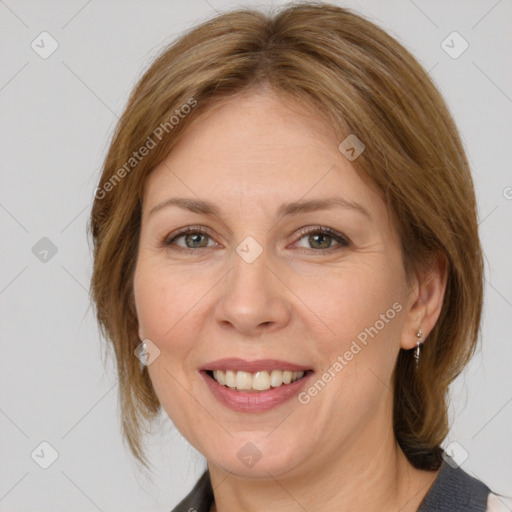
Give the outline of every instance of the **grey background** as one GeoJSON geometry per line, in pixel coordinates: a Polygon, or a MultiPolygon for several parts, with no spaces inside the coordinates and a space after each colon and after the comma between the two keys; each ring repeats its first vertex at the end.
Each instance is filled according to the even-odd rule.
{"type": "MultiPolygon", "coordinates": [[[[139,473],[120,437],[116,379],[111,360],[102,361],[102,348],[87,292],[92,260],[84,230],[100,169],[112,131],[135,82],[160,49],[192,25],[240,3],[219,0],[157,1],[76,0],[65,2],[0,0],[0,67],[1,149],[0,226],[2,243],[0,285],[1,328],[0,379],[0,511],[91,511],[169,511],[188,491],[206,466],[203,459],[163,417],[150,442],[154,471],[152,483],[139,473]],[[43,30],[49,32],[60,46],[45,60],[30,47],[43,30]],[[50,449],[38,446],[46,440],[59,454],[48,470],[36,464],[50,461],[50,449]]],[[[481,350],[452,388],[453,427],[445,445],[455,441],[469,454],[462,467],[501,493],[512,494],[512,347],[510,340],[512,306],[511,235],[512,184],[511,163],[512,64],[510,23],[512,8],[511,0],[428,2],[424,0],[339,2],[360,12],[387,29],[418,57],[443,92],[460,128],[473,169],[479,204],[481,236],[486,256],[486,289],[481,350]],[[469,43],[469,48],[455,60],[444,51],[440,43],[455,30],[469,43]]]]}

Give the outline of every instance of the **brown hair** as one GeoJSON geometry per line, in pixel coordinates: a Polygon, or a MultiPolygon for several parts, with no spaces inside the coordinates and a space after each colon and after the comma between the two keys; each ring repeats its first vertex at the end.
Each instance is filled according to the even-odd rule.
{"type": "Polygon", "coordinates": [[[117,363],[123,433],[136,459],[147,466],[141,434],[161,409],[146,368],[142,373],[133,350],[140,341],[133,295],[133,276],[136,263],[144,182],[151,171],[163,160],[192,121],[213,103],[250,89],[266,87],[315,109],[335,129],[340,141],[354,133],[367,147],[352,165],[365,180],[379,190],[393,216],[402,242],[404,265],[409,277],[434,256],[441,254],[448,263],[447,287],[440,317],[423,348],[418,372],[409,351],[400,350],[394,374],[394,429],[397,440],[411,463],[417,468],[438,469],[440,462],[440,444],[448,433],[447,397],[448,385],[459,374],[475,350],[480,324],[483,270],[472,178],[461,141],[447,106],[425,70],[404,47],[378,27],[349,10],[323,3],[290,5],[270,15],[246,8],[223,14],[194,28],[167,48],[147,70],[135,88],[116,129],[103,168],[89,222],[95,251],[91,290],[101,331],[113,345],[117,363]]]}

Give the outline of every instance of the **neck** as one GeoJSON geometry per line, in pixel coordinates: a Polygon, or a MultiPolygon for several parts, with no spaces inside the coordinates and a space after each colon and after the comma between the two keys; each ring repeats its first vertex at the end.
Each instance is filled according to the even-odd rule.
{"type": "Polygon", "coordinates": [[[361,433],[356,440],[346,443],[351,447],[349,451],[345,447],[330,452],[329,460],[317,461],[309,460],[307,465],[287,475],[254,480],[236,477],[209,461],[208,466],[215,497],[215,506],[211,509],[217,512],[259,511],[268,509],[269,504],[275,504],[275,509],[284,512],[301,510],[321,510],[325,512],[342,512],[358,510],[385,512],[415,512],[437,475],[437,471],[416,470],[408,461],[395,439],[391,428],[382,430],[382,422],[380,431],[368,424],[369,431],[361,433]]]}

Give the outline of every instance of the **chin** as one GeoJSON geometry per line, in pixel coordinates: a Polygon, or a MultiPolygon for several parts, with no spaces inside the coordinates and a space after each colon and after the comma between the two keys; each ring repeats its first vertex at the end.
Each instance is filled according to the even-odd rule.
{"type": "MultiPolygon", "coordinates": [[[[238,436],[233,436],[230,440],[229,445],[225,446],[223,450],[219,450],[215,453],[206,453],[208,463],[214,465],[231,474],[240,478],[261,479],[266,479],[270,477],[279,478],[287,475],[294,471],[300,463],[301,459],[295,447],[289,444],[291,437],[285,436],[289,443],[284,444],[283,437],[276,436],[274,440],[270,440],[268,432],[263,432],[256,434],[238,436]]],[[[297,439],[298,446],[304,449],[303,444],[297,439]]]]}

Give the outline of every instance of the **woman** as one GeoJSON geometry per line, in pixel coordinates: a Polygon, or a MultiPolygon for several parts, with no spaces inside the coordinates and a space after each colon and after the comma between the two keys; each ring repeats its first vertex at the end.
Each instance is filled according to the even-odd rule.
{"type": "Polygon", "coordinates": [[[141,438],[142,431],[162,407],[185,438],[207,458],[208,468],[190,494],[173,510],[224,511],[236,510],[358,510],[373,511],[488,510],[497,503],[488,486],[466,474],[440,446],[448,431],[446,390],[474,353],[482,306],[482,256],[478,235],[474,192],[468,163],[453,121],[444,102],[424,70],[402,46],[376,26],[348,10],[326,4],[300,4],[268,17],[258,11],[241,10],[219,16],[178,39],[151,65],[134,90],[110,146],[91,215],[94,255],[92,286],[98,320],[115,351],[118,366],[124,434],[136,458],[146,464],[141,438]]]}

